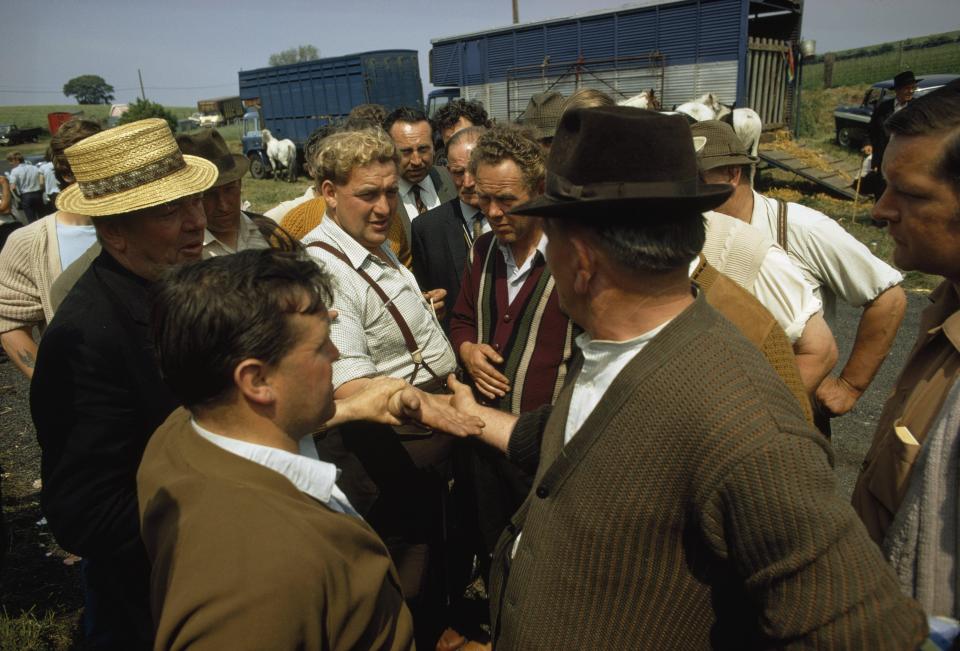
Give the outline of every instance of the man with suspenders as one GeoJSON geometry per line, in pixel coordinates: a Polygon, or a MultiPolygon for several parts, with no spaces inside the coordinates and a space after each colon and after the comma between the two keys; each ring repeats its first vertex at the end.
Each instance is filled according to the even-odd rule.
{"type": "Polygon", "coordinates": [[[906,296],[900,285],[903,277],[899,272],[878,258],[830,217],[800,204],[788,203],[759,194],[750,187],[749,168],[753,163],[731,127],[719,121],[705,121],[690,126],[694,136],[705,136],[708,140],[705,152],[713,145],[743,156],[744,164],[720,164],[713,166],[706,155],[700,158],[701,173],[705,181],[712,183],[727,183],[735,187],[731,198],[714,210],[745,221],[777,241],[807,279],[816,287],[824,305],[824,314],[828,324],[834,326],[836,295],[853,306],[863,308],[854,344],[848,360],[839,374],[826,377],[817,389],[816,399],[826,416],[838,416],[849,412],[867,389],[890,349],[905,312],[906,296]]]}

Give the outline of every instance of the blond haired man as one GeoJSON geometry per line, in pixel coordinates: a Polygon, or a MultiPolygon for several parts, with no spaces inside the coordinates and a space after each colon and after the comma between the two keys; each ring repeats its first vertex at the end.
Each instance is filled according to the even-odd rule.
{"type": "MultiPolygon", "coordinates": [[[[335,280],[334,303],[339,314],[330,325],[330,338],[341,354],[333,366],[334,397],[345,398],[364,388],[376,376],[400,377],[430,392],[439,391],[442,379],[456,368],[456,359],[435,312],[443,309],[444,289],[422,294],[413,274],[403,266],[390,248],[388,234],[397,211],[399,158],[393,140],[380,128],[333,134],[322,142],[315,160],[318,185],[327,210],[321,223],[301,240],[335,280]]],[[[450,438],[428,431],[398,433],[387,425],[349,424],[329,432],[319,444],[321,455],[343,467],[341,484],[350,501],[383,538],[397,566],[403,590],[414,617],[418,646],[431,648],[441,623],[430,619],[438,611],[442,593],[437,570],[440,550],[443,494],[449,474],[450,438]]]]}

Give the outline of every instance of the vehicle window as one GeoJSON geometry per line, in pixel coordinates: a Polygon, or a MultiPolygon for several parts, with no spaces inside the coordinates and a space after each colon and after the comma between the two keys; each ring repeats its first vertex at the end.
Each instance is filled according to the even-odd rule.
{"type": "Polygon", "coordinates": [[[883,90],[879,88],[870,88],[867,92],[864,99],[864,105],[873,108],[879,103],[883,90]]]}

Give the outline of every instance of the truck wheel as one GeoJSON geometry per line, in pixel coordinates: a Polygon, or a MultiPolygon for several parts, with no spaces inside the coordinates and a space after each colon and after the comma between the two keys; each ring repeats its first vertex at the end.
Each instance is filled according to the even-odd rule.
{"type": "Polygon", "coordinates": [[[267,175],[267,171],[262,159],[258,156],[251,157],[250,170],[251,176],[255,179],[264,179],[267,175]]]}
{"type": "Polygon", "coordinates": [[[840,127],[836,133],[836,141],[839,146],[846,148],[850,148],[853,144],[853,137],[851,131],[848,127],[840,127]]]}

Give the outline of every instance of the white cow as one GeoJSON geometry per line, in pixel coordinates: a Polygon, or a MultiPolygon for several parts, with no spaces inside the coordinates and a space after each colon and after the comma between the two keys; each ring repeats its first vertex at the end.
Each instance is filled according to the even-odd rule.
{"type": "Polygon", "coordinates": [[[277,140],[268,129],[263,129],[261,133],[263,142],[266,147],[267,154],[274,172],[274,178],[279,178],[279,171],[283,169],[287,170],[287,180],[290,182],[296,182],[296,168],[297,154],[295,145],[290,139],[277,140]]]}
{"type": "MultiPolygon", "coordinates": [[[[756,157],[758,153],[760,137],[762,132],[762,121],[759,115],[752,108],[732,108],[721,103],[713,93],[707,93],[693,101],[677,106],[675,110],[698,122],[705,120],[715,119],[725,121],[731,125],[744,147],[752,157],[756,157]]],[[[750,181],[752,186],[754,174],[752,170],[750,181]]]]}

